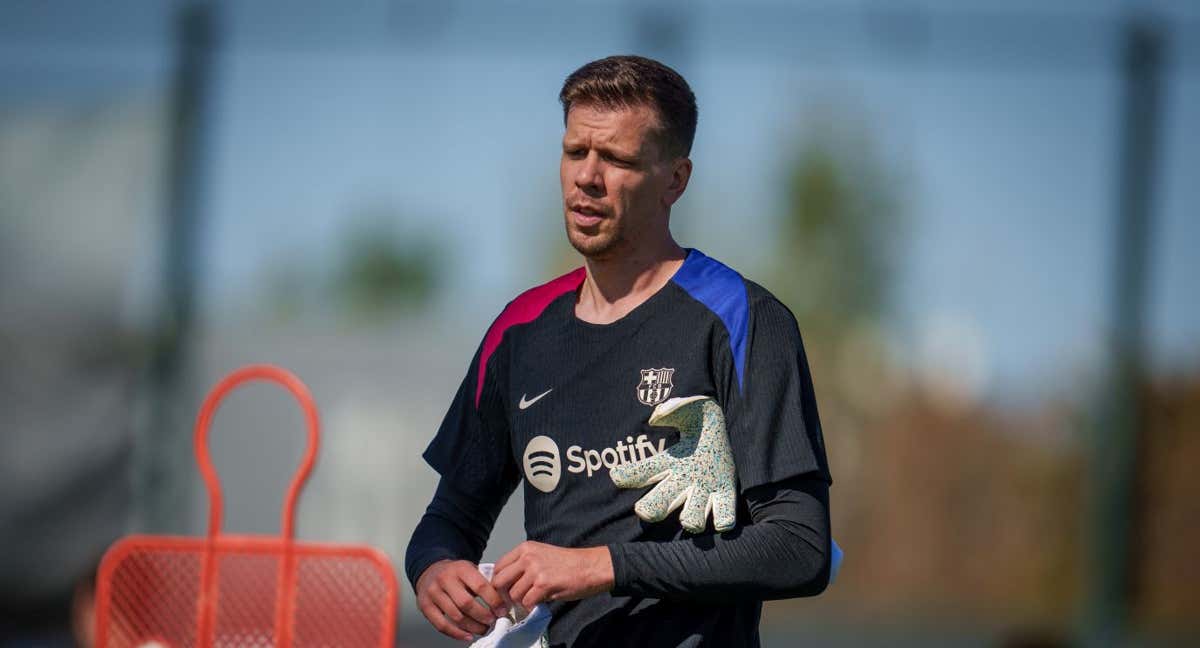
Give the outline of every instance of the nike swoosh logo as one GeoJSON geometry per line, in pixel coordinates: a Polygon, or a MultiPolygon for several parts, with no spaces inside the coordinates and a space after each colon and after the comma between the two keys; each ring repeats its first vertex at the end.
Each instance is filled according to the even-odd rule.
{"type": "Polygon", "coordinates": [[[526,409],[550,393],[554,389],[552,388],[527,401],[524,393],[519,402],[519,409],[523,410],[526,409]]]}

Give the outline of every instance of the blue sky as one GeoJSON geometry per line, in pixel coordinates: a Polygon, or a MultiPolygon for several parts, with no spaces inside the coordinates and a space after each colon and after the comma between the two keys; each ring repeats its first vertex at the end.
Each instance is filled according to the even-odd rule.
{"type": "MultiPolygon", "coordinates": [[[[1133,7],[1195,22],[1197,10],[1170,3],[1071,3],[1054,10],[1009,3],[916,3],[930,12],[917,50],[882,41],[863,15],[896,5],[827,3],[703,5],[689,15],[680,46],[661,54],[691,80],[701,107],[692,186],[676,211],[685,240],[754,277],[770,244],[788,147],[816,110],[833,103],[861,118],[883,160],[897,170],[912,221],[895,281],[899,344],[915,341],[931,319],[962,321],[986,350],[988,386],[1002,393],[1037,390],[1097,361],[1108,316],[1120,86],[1107,24],[1133,7]]],[[[563,77],[586,60],[616,52],[642,51],[635,4],[457,3],[424,9],[408,3],[270,3],[229,3],[216,79],[208,164],[203,302],[215,318],[253,303],[269,265],[299,260],[322,268],[334,262],[350,213],[377,204],[396,209],[401,231],[430,233],[445,243],[445,309],[467,330],[481,329],[518,290],[544,278],[547,251],[559,236],[557,160],[562,118],[555,98],[563,77]]],[[[169,65],[166,9],[152,2],[123,2],[104,6],[28,3],[0,31],[0,105],[11,109],[100,97],[161,97],[169,65]]],[[[1192,279],[1198,276],[1200,132],[1200,72],[1194,28],[1180,50],[1191,63],[1170,70],[1165,100],[1150,318],[1152,347],[1159,364],[1195,366],[1200,357],[1200,306],[1192,279]]]]}

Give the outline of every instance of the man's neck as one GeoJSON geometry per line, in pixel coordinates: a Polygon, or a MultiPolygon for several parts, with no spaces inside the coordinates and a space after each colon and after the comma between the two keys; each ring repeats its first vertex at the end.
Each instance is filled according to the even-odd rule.
{"type": "Polygon", "coordinates": [[[579,299],[575,307],[575,315],[584,321],[597,324],[607,324],[619,320],[662,288],[671,278],[683,263],[687,252],[669,237],[659,245],[634,250],[605,259],[587,258],[587,277],[580,290],[579,299]]]}

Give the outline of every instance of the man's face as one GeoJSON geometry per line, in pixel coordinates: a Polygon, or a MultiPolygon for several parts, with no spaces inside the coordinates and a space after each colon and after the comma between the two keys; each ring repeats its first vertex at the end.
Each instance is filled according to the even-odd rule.
{"type": "Polygon", "coordinates": [[[569,241],[585,257],[602,260],[619,253],[646,232],[657,226],[666,227],[667,209],[682,192],[682,188],[675,189],[673,161],[663,154],[656,135],[658,125],[655,111],[647,106],[612,109],[594,107],[585,104],[572,106],[568,114],[560,167],[566,228],[569,241]]]}

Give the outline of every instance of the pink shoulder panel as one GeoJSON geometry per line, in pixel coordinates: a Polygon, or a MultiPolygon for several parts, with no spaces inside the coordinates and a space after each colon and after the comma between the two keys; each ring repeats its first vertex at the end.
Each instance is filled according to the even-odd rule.
{"type": "Polygon", "coordinates": [[[525,291],[510,303],[493,323],[487,332],[484,339],[477,370],[477,386],[474,404],[478,407],[484,383],[487,363],[489,358],[500,344],[506,330],[513,326],[530,322],[538,318],[548,305],[561,295],[576,290],[586,278],[586,269],[581,267],[549,282],[525,291]]]}

